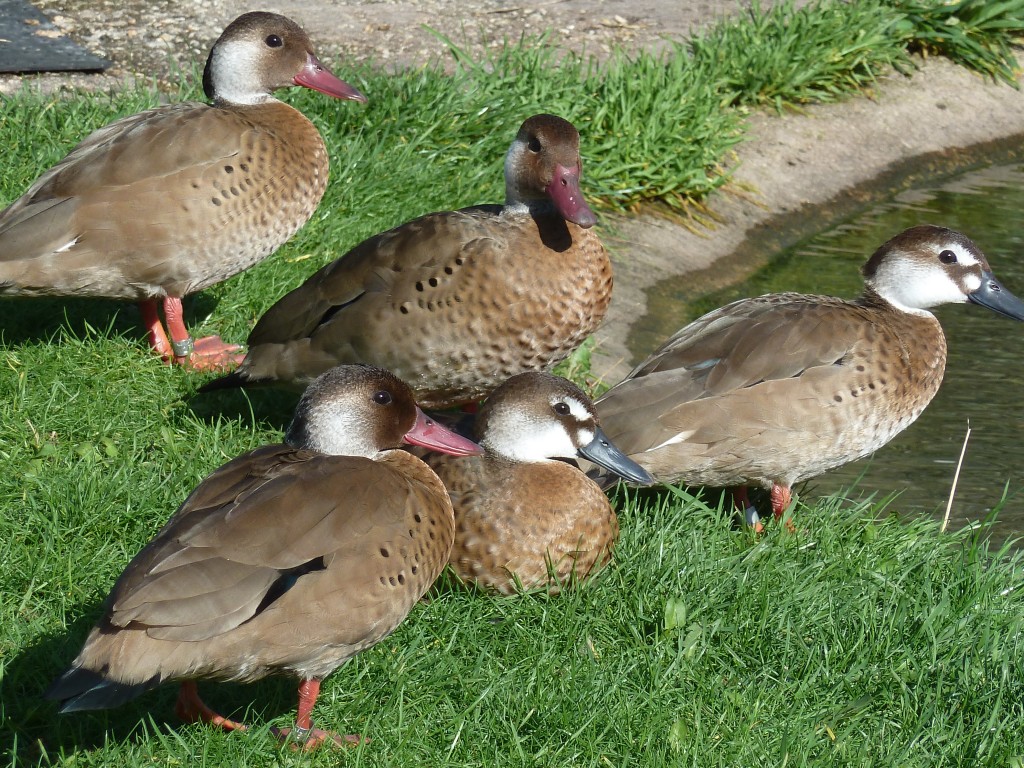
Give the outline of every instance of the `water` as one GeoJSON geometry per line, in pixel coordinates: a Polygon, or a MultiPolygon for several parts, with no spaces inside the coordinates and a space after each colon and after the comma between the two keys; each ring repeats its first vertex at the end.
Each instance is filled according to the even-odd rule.
{"type": "MultiPolygon", "coordinates": [[[[811,481],[803,491],[805,498],[854,488],[853,495],[900,493],[892,509],[943,515],[968,423],[972,431],[957,486],[950,526],[955,528],[985,518],[1002,502],[992,533],[996,539],[1024,536],[1024,379],[1024,324],[1004,318],[972,304],[941,307],[936,312],[946,334],[950,353],[941,390],[918,421],[872,457],[842,467],[811,481]]],[[[970,172],[929,187],[910,190],[776,256],[769,265],[746,281],[697,300],[687,300],[693,285],[661,285],[651,304],[659,307],[658,317],[645,318],[633,340],[663,339],[693,318],[740,297],[783,291],[795,291],[853,297],[862,291],[859,267],[883,241],[902,230],[919,223],[932,223],[965,232],[986,253],[996,275],[1009,290],[1024,299],[1024,165],[1018,162],[970,172]]],[[[651,351],[655,340],[632,350],[639,360],[651,351]]]]}

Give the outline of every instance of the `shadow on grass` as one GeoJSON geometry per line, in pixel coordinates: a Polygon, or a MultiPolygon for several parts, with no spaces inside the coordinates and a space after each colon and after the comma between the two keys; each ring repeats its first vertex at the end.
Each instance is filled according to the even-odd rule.
{"type": "MultiPolygon", "coordinates": [[[[663,485],[656,485],[644,487],[632,487],[620,481],[606,490],[614,509],[619,510],[631,503],[643,508],[662,505],[671,500],[685,500],[689,497],[712,509],[720,509],[724,512],[732,509],[732,498],[730,489],[694,486],[671,487],[663,485]]],[[[748,489],[752,501],[760,510],[765,503],[770,509],[770,496],[760,488],[752,487],[748,489]]],[[[739,516],[733,515],[734,520],[739,523],[739,516]]]]}
{"type": "MultiPolygon", "coordinates": [[[[99,603],[82,606],[81,617],[70,624],[67,631],[39,636],[3,668],[0,678],[0,752],[5,765],[20,767],[48,763],[64,754],[97,749],[112,742],[141,742],[150,739],[151,730],[171,731],[205,726],[182,724],[173,713],[178,685],[167,683],[116,709],[59,714],[57,703],[43,699],[43,693],[52,681],[67,668],[79,650],[101,609],[99,603]]],[[[204,699],[215,711],[257,727],[276,717],[293,711],[296,704],[296,682],[287,678],[272,678],[252,684],[205,682],[199,684],[204,699]]]]}
{"type": "Polygon", "coordinates": [[[282,431],[286,429],[292,418],[300,394],[288,390],[268,388],[222,390],[206,393],[196,392],[186,398],[187,408],[196,419],[211,425],[222,419],[232,420],[251,427],[269,428],[282,431]]]}
{"type": "MultiPolygon", "coordinates": [[[[747,528],[744,517],[736,507],[736,502],[732,488],[723,488],[692,486],[672,486],[658,485],[635,488],[619,483],[606,490],[615,509],[621,509],[630,501],[638,502],[642,508],[657,504],[664,504],[674,499],[685,501],[690,498],[713,510],[717,509],[721,514],[728,517],[732,528],[738,530],[747,528]]],[[[758,486],[747,486],[748,501],[757,509],[762,523],[769,525],[774,519],[770,492],[758,486]]],[[[792,489],[795,498],[799,499],[805,495],[806,484],[801,483],[792,489]]]]}
{"type": "MultiPolygon", "coordinates": [[[[90,298],[62,297],[2,297],[0,301],[0,326],[3,344],[16,345],[28,343],[59,343],[61,338],[86,338],[100,332],[109,336],[123,335],[127,338],[138,338],[143,345],[148,343],[137,305],[132,302],[90,298]]],[[[200,318],[210,315],[219,301],[212,295],[200,293],[185,300],[185,323],[190,327],[200,318]]]]}

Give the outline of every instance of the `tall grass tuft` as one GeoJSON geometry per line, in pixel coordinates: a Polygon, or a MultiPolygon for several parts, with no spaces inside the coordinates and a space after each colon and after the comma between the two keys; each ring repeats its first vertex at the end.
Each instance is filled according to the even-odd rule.
{"type": "Polygon", "coordinates": [[[1017,73],[1019,68],[1014,51],[1014,45],[1024,33],[1024,4],[1018,0],[962,0],[950,2],[894,0],[891,5],[904,16],[895,29],[910,50],[943,55],[1018,88],[1017,73]]]}
{"type": "Polygon", "coordinates": [[[898,15],[877,2],[840,3],[824,0],[796,9],[792,0],[787,0],[764,9],[755,1],[742,23],[718,25],[694,37],[688,46],[695,65],[701,69],[705,79],[713,81],[725,101],[731,105],[771,105],[780,109],[785,105],[835,101],[858,89],[872,85],[878,76],[897,66],[906,66],[908,57],[904,42],[894,33],[898,15]]]}

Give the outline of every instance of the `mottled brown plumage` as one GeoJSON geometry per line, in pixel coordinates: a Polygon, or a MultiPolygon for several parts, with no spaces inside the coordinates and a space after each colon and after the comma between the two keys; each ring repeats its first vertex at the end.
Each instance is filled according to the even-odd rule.
{"type": "Polygon", "coordinates": [[[190,339],[181,319],[180,298],[232,276],[271,254],[303,225],[317,207],[328,181],[328,159],[325,145],[314,125],[295,109],[272,97],[272,90],[299,84],[339,98],[365,101],[363,95],[322,68],[304,31],[289,19],[271,13],[247,13],[228,26],[211,49],[203,82],[212,104],[192,102],[163,106],[125,117],[92,133],[0,214],[0,295],[101,297],[142,302],[153,347],[165,357],[173,356],[202,367],[204,353],[220,358],[228,349],[214,340],[202,342],[195,360],[188,360],[190,339]],[[167,340],[155,307],[163,299],[171,341],[167,340]]]}
{"type": "Polygon", "coordinates": [[[741,300],[709,313],[679,331],[595,404],[609,438],[661,482],[713,486],[759,485],[772,490],[777,507],[787,503],[790,486],[875,451],[911,424],[935,396],[945,371],[946,343],[938,320],[926,309],[945,303],[975,302],[1018,320],[1024,319],[1024,305],[997,283],[982,252],[965,235],[943,228],[923,225],[907,230],[881,246],[864,267],[866,290],[857,300],[786,293],[741,300]]]}
{"type": "Polygon", "coordinates": [[[607,443],[601,432],[590,400],[576,385],[552,374],[529,372],[514,376],[490,395],[476,419],[475,434],[486,453],[450,462],[437,455],[424,457],[448,488],[455,511],[456,535],[450,559],[453,570],[464,580],[507,595],[521,588],[547,587],[552,593],[595,572],[608,562],[619,531],[616,515],[605,494],[573,464],[554,459],[584,456],[613,472],[622,473],[639,482],[650,481],[645,472],[607,443]]]}
{"type": "MultiPolygon", "coordinates": [[[[397,447],[404,442],[465,455],[480,449],[424,418],[413,402],[409,388],[385,370],[349,365],[322,374],[301,399],[285,444],[265,446],[237,458],[207,476],[152,541],[132,560],[113,588],[103,616],[69,670],[52,685],[46,696],[63,701],[62,712],[115,706],[164,681],[203,678],[250,681],[275,673],[291,674],[304,681],[297,725],[301,734],[311,731],[309,716],[319,681],[348,659],[388,635],[429,588],[447,562],[454,534],[452,506],[441,482],[422,461],[397,447]]],[[[229,728],[240,726],[203,708],[190,681],[184,687],[178,710],[185,718],[209,720],[229,728]]],[[[319,731],[314,743],[333,738],[319,731]]]]}
{"type": "Polygon", "coordinates": [[[565,357],[596,329],[604,316],[611,296],[612,278],[608,255],[591,227],[596,219],[579,193],[579,136],[573,125],[553,115],[536,115],[525,122],[507,154],[505,169],[507,193],[505,206],[484,206],[427,215],[365,241],[321,270],[266,311],[249,337],[249,351],[238,371],[207,386],[213,388],[260,383],[278,383],[302,386],[323,369],[341,362],[366,362],[389,368],[411,385],[422,406],[440,408],[480,399],[509,376],[527,370],[544,370],[565,357]]]}

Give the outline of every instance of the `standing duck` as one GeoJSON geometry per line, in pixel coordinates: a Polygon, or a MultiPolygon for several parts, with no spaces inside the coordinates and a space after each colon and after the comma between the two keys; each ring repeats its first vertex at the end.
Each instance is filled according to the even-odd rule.
{"type": "Polygon", "coordinates": [[[480,453],[479,446],[433,423],[415,406],[410,389],[389,372],[367,366],[341,366],[320,376],[301,398],[284,444],[266,446],[240,456],[212,473],[195,489],[155,538],[131,562],[113,587],[103,615],[70,668],[51,685],[45,696],[60,701],[63,713],[116,706],[167,680],[183,680],[176,710],[185,721],[207,721],[229,730],[245,727],[214,713],[199,698],[194,679],[209,678],[249,682],[273,673],[292,674],[301,680],[295,730],[278,734],[311,747],[325,742],[343,744],[346,738],[312,728],[310,716],[322,679],[355,654],[379,642],[398,626],[446,565],[455,531],[451,501],[437,476],[419,459],[398,447],[405,442],[457,455],[480,453]]]}
{"type": "Polygon", "coordinates": [[[583,457],[611,472],[638,483],[652,483],[651,475],[612,446],[600,429],[592,401],[574,384],[560,377],[541,372],[527,372],[512,377],[489,396],[475,419],[475,434],[485,453],[453,462],[436,455],[424,457],[447,487],[455,510],[456,530],[450,564],[461,579],[507,595],[521,588],[547,587],[552,593],[601,569],[608,561],[619,532],[616,514],[602,490],[573,464],[555,459],[583,457]]]}
{"type": "Polygon", "coordinates": [[[212,336],[193,342],[182,319],[182,297],[224,280],[270,255],[305,223],[317,207],[328,181],[328,155],[319,131],[300,112],[271,96],[274,90],[295,84],[339,98],[365,102],[365,97],[322,67],[305,32],[295,22],[274,13],[245,13],[227,27],[211,49],[204,73],[204,89],[212,104],[189,102],[155,108],[120,119],[92,133],[0,214],[0,295],[105,297],[139,302],[151,345],[162,357],[197,368],[220,368],[237,360],[236,348],[212,336]],[[167,332],[158,316],[158,301],[162,300],[167,332]]]}
{"type": "Polygon", "coordinates": [[[317,272],[271,307],[261,318],[248,338],[249,350],[238,371],[205,385],[204,390],[269,382],[301,387],[326,368],[344,362],[365,362],[389,368],[410,384],[423,407],[445,408],[480,399],[514,373],[548,368],[572,352],[599,325],[608,307],[612,286],[611,261],[592,227],[597,220],[580,193],[579,134],[572,124],[555,115],[539,114],[524,121],[505,159],[506,203],[430,214],[368,239],[317,272]]]}
{"type": "Polygon", "coordinates": [[[866,290],[854,301],[824,296],[784,293],[739,300],[702,317],[683,328],[595,403],[607,435],[626,453],[661,482],[721,487],[757,485],[770,491],[774,515],[780,516],[790,502],[792,485],[876,451],[913,423],[936,394],[944,373],[946,345],[941,326],[929,309],[943,304],[971,302],[1016,320],[1024,320],[1024,303],[997,282],[982,251],[963,234],[938,226],[922,225],[908,229],[883,244],[862,267],[866,290]]]}

